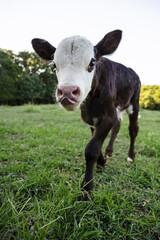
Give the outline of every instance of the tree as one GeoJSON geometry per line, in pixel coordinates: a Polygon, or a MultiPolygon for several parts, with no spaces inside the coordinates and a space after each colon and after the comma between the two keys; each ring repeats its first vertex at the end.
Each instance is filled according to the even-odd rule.
{"type": "Polygon", "coordinates": [[[8,53],[4,51],[0,50],[0,104],[15,104],[16,102],[16,91],[17,93],[16,85],[16,81],[18,81],[19,75],[21,71],[18,65],[13,62],[13,54],[10,50],[8,53]]]}
{"type": "Polygon", "coordinates": [[[44,97],[44,103],[51,103],[55,102],[55,91],[57,83],[57,79],[55,74],[48,68],[45,72],[43,72],[39,75],[44,85],[45,90],[44,97]]]}
{"type": "MultiPolygon", "coordinates": [[[[55,100],[54,96],[54,92],[56,85],[57,80],[56,77],[55,73],[52,71],[52,67],[47,63],[41,60],[35,53],[21,52],[20,52],[17,57],[18,61],[18,64],[26,74],[22,77],[21,82],[23,79],[25,83],[26,81],[26,76],[29,82],[28,75],[30,75],[31,79],[29,80],[33,83],[32,88],[30,95],[34,95],[30,101],[38,103],[53,103],[55,100]]],[[[23,91],[22,91],[24,94],[24,87],[23,85],[23,91]]],[[[26,94],[29,91],[27,90],[26,94]]],[[[25,101],[26,103],[26,98],[25,101]]]]}
{"type": "Polygon", "coordinates": [[[52,67],[47,63],[43,61],[34,53],[30,53],[25,51],[18,54],[13,54],[13,52],[8,50],[1,50],[0,53],[0,104],[22,104],[30,102],[37,103],[53,103],[55,99],[54,96],[54,92],[56,85],[56,74],[52,71],[52,67]]]}
{"type": "Polygon", "coordinates": [[[22,51],[24,52],[19,52],[19,54],[17,56],[16,60],[17,64],[21,67],[23,71],[28,70],[30,74],[34,74],[35,73],[39,74],[43,71],[45,71],[48,67],[48,63],[47,63],[43,61],[34,53],[30,53],[26,51],[22,51]]]}
{"type": "Polygon", "coordinates": [[[44,92],[45,93],[43,84],[41,80],[37,74],[30,75],[27,69],[20,78],[18,82],[17,83],[17,99],[19,104],[30,103],[28,102],[36,103],[40,103],[44,96],[44,92]]]}

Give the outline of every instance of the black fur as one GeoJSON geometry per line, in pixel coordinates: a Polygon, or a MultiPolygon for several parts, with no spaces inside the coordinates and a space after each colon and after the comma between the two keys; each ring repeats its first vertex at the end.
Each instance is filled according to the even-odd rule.
{"type": "MultiPolygon", "coordinates": [[[[81,107],[81,117],[86,123],[90,125],[94,125],[94,120],[96,117],[96,124],[94,130],[92,127],[92,137],[85,150],[86,164],[86,171],[82,186],[86,191],[90,192],[93,186],[93,168],[96,161],[98,165],[105,166],[105,160],[102,154],[101,149],[104,141],[108,134],[111,129],[112,131],[111,136],[108,145],[106,149],[105,155],[111,157],[113,150],[113,144],[116,137],[120,128],[120,121],[117,117],[116,107],[118,107],[121,111],[127,109],[131,104],[133,107],[133,114],[129,115],[130,124],[129,126],[129,130],[131,141],[128,155],[133,161],[135,156],[134,145],[135,141],[138,131],[138,123],[137,121],[139,109],[139,96],[141,84],[138,76],[132,69],[128,68],[121,64],[117,63],[105,58],[100,58],[97,64],[95,75],[93,81],[92,88],[85,101],[81,107]]],[[[87,193],[84,197],[84,199],[88,199],[87,193]]]]}
{"type": "MultiPolygon", "coordinates": [[[[87,97],[81,106],[81,117],[87,124],[91,125],[92,137],[85,150],[86,168],[85,176],[81,187],[89,193],[85,193],[83,199],[87,200],[93,187],[93,169],[96,162],[100,166],[104,167],[106,161],[104,158],[101,150],[103,143],[109,132],[111,130],[111,135],[105,154],[110,157],[112,156],[113,148],[113,144],[120,128],[121,120],[117,118],[117,108],[121,111],[126,110],[131,104],[133,107],[133,113],[129,115],[130,146],[128,155],[133,161],[135,157],[134,144],[138,131],[138,127],[139,97],[141,84],[138,76],[132,69],[128,68],[123,65],[102,57],[103,56],[114,52],[117,48],[120,42],[122,35],[122,30],[115,30],[105,35],[105,36],[94,48],[95,58],[97,61],[95,74],[92,83],[91,91],[89,93],[87,97]]],[[[56,48],[46,41],[42,39],[33,39],[32,42],[33,47],[39,56],[47,60],[52,60],[56,48]]],[[[88,71],[92,71],[94,67],[92,58],[89,66],[88,71]]]]}

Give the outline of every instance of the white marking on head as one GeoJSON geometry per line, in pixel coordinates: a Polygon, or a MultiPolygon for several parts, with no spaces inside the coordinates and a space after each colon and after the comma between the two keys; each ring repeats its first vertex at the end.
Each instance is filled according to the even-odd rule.
{"type": "MultiPolygon", "coordinates": [[[[94,74],[94,70],[90,72],[88,71],[88,67],[90,63],[92,58],[94,58],[94,47],[92,43],[90,41],[83,37],[79,36],[74,36],[65,39],[59,44],[54,55],[54,61],[56,65],[56,72],[58,80],[58,87],[73,86],[77,86],[80,90],[80,94],[78,98],[78,106],[84,101],[88,94],[91,88],[91,86],[94,74]]],[[[58,101],[58,97],[57,95],[57,99],[58,101]]]]}

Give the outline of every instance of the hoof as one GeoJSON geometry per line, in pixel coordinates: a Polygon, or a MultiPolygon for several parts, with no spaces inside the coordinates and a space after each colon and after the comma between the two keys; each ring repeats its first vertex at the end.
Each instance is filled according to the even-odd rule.
{"type": "Polygon", "coordinates": [[[102,162],[97,162],[97,168],[99,169],[103,169],[104,168],[106,164],[106,160],[102,162]]]}
{"type": "Polygon", "coordinates": [[[101,154],[97,161],[97,166],[101,168],[105,167],[106,161],[103,156],[102,154],[101,154]]]}
{"type": "Polygon", "coordinates": [[[105,157],[107,158],[111,158],[112,157],[113,149],[106,149],[105,152],[105,157]]]}
{"type": "Polygon", "coordinates": [[[78,201],[86,201],[91,200],[91,193],[83,193],[78,197],[78,201]]]}
{"type": "Polygon", "coordinates": [[[107,159],[106,164],[108,164],[111,160],[111,156],[108,156],[107,154],[106,159],[107,159]]]}
{"type": "Polygon", "coordinates": [[[135,161],[129,157],[127,159],[128,162],[133,163],[135,161]]]}

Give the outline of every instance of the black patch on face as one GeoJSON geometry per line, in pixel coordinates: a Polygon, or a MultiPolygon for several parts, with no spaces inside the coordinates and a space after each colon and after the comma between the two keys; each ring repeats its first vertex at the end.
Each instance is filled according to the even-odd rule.
{"type": "Polygon", "coordinates": [[[92,58],[88,67],[88,72],[92,72],[93,68],[94,69],[96,61],[94,58],[92,58]]]}

